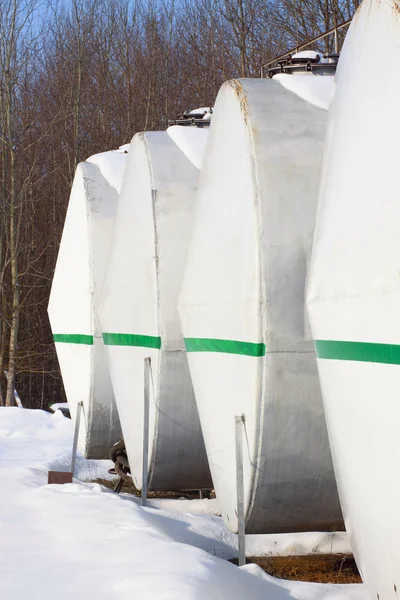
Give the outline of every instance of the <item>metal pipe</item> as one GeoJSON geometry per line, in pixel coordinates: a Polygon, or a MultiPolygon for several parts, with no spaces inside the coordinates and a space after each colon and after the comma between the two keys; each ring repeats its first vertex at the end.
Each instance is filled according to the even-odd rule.
{"type": "Polygon", "coordinates": [[[122,477],[120,477],[115,487],[114,488],[114,492],[118,494],[120,493],[124,482],[124,478],[122,477]]]}
{"type": "Polygon", "coordinates": [[[244,482],[243,459],[243,432],[245,421],[244,415],[235,417],[235,437],[236,459],[236,478],[237,500],[238,535],[238,565],[241,566],[245,565],[246,560],[245,553],[245,521],[244,498],[244,482]]]}
{"type": "Polygon", "coordinates": [[[79,431],[80,426],[81,412],[83,407],[83,403],[81,400],[77,405],[77,410],[76,415],[74,435],[72,453],[70,470],[73,477],[75,468],[77,452],[77,448],[79,431]]]}
{"type": "Polygon", "coordinates": [[[144,359],[144,408],[143,431],[143,454],[142,477],[141,506],[147,506],[148,484],[148,466],[149,444],[149,402],[150,386],[151,364],[151,358],[149,357],[144,359]]]}

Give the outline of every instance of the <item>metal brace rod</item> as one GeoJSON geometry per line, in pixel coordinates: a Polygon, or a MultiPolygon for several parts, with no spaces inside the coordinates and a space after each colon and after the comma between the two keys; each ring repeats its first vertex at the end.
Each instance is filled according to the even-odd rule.
{"type": "Polygon", "coordinates": [[[72,454],[70,472],[74,475],[75,466],[76,462],[77,450],[78,439],[79,431],[80,427],[81,413],[83,407],[83,403],[81,400],[77,405],[77,410],[76,415],[74,435],[73,442],[72,454]]]}
{"type": "Polygon", "coordinates": [[[243,457],[243,437],[245,422],[245,415],[235,416],[235,438],[236,460],[236,478],[237,500],[238,535],[238,563],[240,567],[246,564],[245,543],[245,519],[244,496],[244,480],[243,457]]]}
{"type": "Polygon", "coordinates": [[[148,468],[149,446],[149,403],[150,389],[151,367],[151,357],[144,358],[144,407],[143,430],[143,452],[142,481],[141,504],[143,507],[147,506],[148,486],[148,468]]]}

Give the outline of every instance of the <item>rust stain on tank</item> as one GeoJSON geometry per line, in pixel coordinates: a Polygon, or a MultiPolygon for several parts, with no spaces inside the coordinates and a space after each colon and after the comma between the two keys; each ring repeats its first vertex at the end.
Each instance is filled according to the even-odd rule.
{"type": "Polygon", "coordinates": [[[374,7],[381,7],[383,3],[393,10],[396,16],[399,17],[400,15],[400,0],[370,0],[367,8],[366,3],[362,2],[356,11],[354,15],[352,20],[352,24],[356,22],[363,11],[368,11],[369,14],[374,7]]]}
{"type": "MultiPolygon", "coordinates": [[[[374,3],[380,6],[384,4],[392,8],[396,16],[400,16],[400,1],[398,0],[385,0],[385,2],[382,1],[384,0],[373,0],[375,1],[371,3],[370,9],[374,3]]],[[[361,7],[360,5],[359,10],[361,7]]]]}
{"type": "Polygon", "coordinates": [[[247,98],[240,80],[234,79],[228,82],[235,92],[238,98],[240,106],[241,111],[244,117],[245,122],[247,125],[248,111],[248,107],[247,98]]]}

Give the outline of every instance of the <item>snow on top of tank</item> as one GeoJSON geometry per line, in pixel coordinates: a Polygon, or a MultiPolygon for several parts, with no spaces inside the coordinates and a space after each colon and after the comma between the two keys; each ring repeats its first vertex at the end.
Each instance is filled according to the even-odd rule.
{"type": "Polygon", "coordinates": [[[96,164],[99,168],[102,175],[109,185],[115,189],[119,193],[120,193],[127,160],[127,156],[129,147],[129,144],[125,144],[117,149],[93,155],[85,161],[94,164],[96,164]]]}
{"type": "Polygon", "coordinates": [[[111,151],[114,152],[125,154],[128,153],[130,145],[129,143],[121,146],[116,150],[111,151]]]}
{"type": "Polygon", "coordinates": [[[208,135],[208,129],[202,128],[173,125],[166,130],[168,134],[178,147],[197,169],[201,169],[208,135]]]}
{"type": "Polygon", "coordinates": [[[308,59],[313,60],[317,60],[322,63],[324,62],[328,62],[328,59],[325,58],[323,54],[317,51],[309,50],[305,50],[294,54],[291,57],[292,61],[294,59],[301,59],[303,60],[308,59]]]}
{"type": "Polygon", "coordinates": [[[318,76],[312,75],[305,77],[302,75],[279,73],[274,76],[273,80],[277,81],[285,88],[311,104],[317,107],[327,111],[333,99],[335,90],[335,76],[318,76]]]}
{"type": "Polygon", "coordinates": [[[190,115],[204,115],[203,119],[211,118],[213,107],[211,106],[203,106],[200,108],[195,108],[188,113],[190,115]]]}
{"type": "Polygon", "coordinates": [[[203,114],[207,113],[210,109],[210,107],[199,107],[201,108],[197,108],[190,111],[189,114],[198,114],[202,113],[203,114]]]}

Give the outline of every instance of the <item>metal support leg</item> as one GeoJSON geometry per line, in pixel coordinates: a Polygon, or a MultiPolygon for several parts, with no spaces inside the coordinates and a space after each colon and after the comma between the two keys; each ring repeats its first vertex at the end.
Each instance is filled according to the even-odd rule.
{"type": "Polygon", "coordinates": [[[83,407],[83,403],[81,400],[77,405],[77,410],[76,415],[74,435],[72,452],[71,465],[70,472],[74,475],[75,466],[76,462],[77,448],[79,431],[80,426],[81,412],[83,407]]]}
{"type": "Polygon", "coordinates": [[[149,357],[144,359],[144,408],[143,431],[143,455],[142,478],[141,506],[147,506],[148,484],[148,467],[149,445],[149,403],[150,387],[151,365],[151,358],[149,357]]]}
{"type": "Polygon", "coordinates": [[[235,437],[236,459],[236,477],[237,499],[238,536],[238,562],[239,566],[244,566],[246,561],[245,554],[245,521],[244,498],[244,483],[243,460],[243,438],[245,419],[244,415],[235,417],[235,437]]]}
{"type": "Polygon", "coordinates": [[[120,493],[124,482],[124,478],[120,477],[117,483],[114,488],[114,492],[118,494],[120,493]]]}

